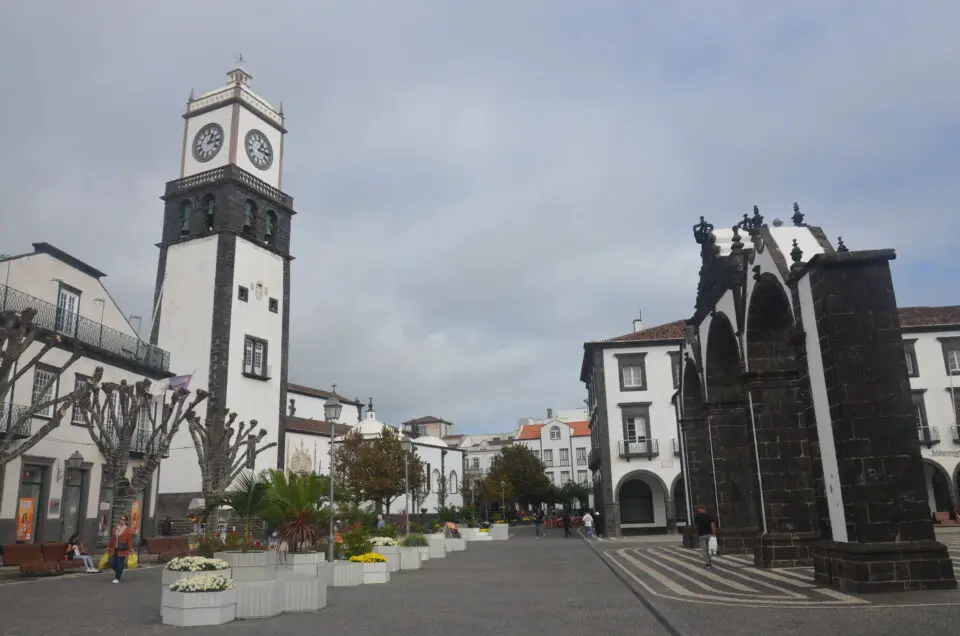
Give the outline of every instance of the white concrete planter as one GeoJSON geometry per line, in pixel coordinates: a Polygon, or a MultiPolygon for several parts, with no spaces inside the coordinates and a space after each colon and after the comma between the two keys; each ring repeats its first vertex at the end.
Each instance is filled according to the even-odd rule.
{"type": "Polygon", "coordinates": [[[507,540],[509,535],[509,524],[492,524],[490,527],[490,533],[492,540],[507,540]]]}
{"type": "Polygon", "coordinates": [[[231,568],[224,569],[226,570],[190,571],[175,571],[164,569],[162,573],[162,585],[167,586],[178,580],[185,578],[189,578],[199,576],[211,576],[216,575],[223,576],[227,578],[231,578],[231,568]]]}
{"type": "Polygon", "coordinates": [[[492,541],[492,536],[491,538],[490,532],[480,532],[478,531],[477,535],[472,541],[482,542],[487,541],[492,541]]]}
{"type": "Polygon", "coordinates": [[[332,564],[333,568],[333,581],[332,585],[335,587],[349,587],[362,585],[364,582],[364,569],[363,564],[346,561],[337,561],[332,564]]]}
{"type": "Polygon", "coordinates": [[[399,546],[374,546],[373,551],[384,556],[387,560],[387,570],[392,573],[400,571],[401,567],[400,550],[399,546]]]}
{"type": "Polygon", "coordinates": [[[420,549],[415,547],[399,547],[400,565],[401,570],[415,570],[420,569],[422,565],[420,549]]]}
{"type": "Polygon", "coordinates": [[[326,606],[327,600],[327,586],[325,581],[314,576],[302,575],[288,575],[284,574],[275,584],[284,589],[280,595],[283,602],[282,612],[301,612],[316,611],[326,606]]]}
{"type": "Polygon", "coordinates": [[[382,563],[365,563],[361,564],[363,569],[363,584],[373,584],[388,583],[390,579],[390,572],[388,569],[388,563],[380,562],[382,563]]]}
{"type": "Polygon", "coordinates": [[[256,582],[276,579],[277,567],[277,554],[273,551],[252,551],[247,553],[237,552],[221,552],[215,553],[215,558],[222,559],[230,565],[234,582],[256,582]]]}
{"type": "Polygon", "coordinates": [[[445,538],[444,541],[447,550],[453,552],[462,551],[466,551],[466,540],[462,538],[445,538]]]}
{"type": "Polygon", "coordinates": [[[219,625],[232,621],[236,618],[236,590],[228,590],[217,592],[202,592],[190,593],[174,592],[164,587],[162,592],[161,605],[161,619],[163,624],[186,627],[213,625],[219,625]]]}
{"type": "Polygon", "coordinates": [[[460,534],[463,539],[467,541],[472,541],[476,540],[479,532],[479,528],[459,528],[460,534]]]}
{"type": "Polygon", "coordinates": [[[320,575],[318,566],[326,561],[326,555],[322,553],[311,552],[309,553],[286,553],[280,557],[280,567],[282,572],[288,574],[295,574],[316,577],[320,575]]]}
{"type": "Polygon", "coordinates": [[[427,546],[411,548],[419,551],[421,558],[421,563],[428,561],[430,558],[430,549],[429,545],[427,546]]]}
{"type": "Polygon", "coordinates": [[[429,544],[428,548],[431,559],[445,558],[447,550],[446,547],[445,540],[442,534],[431,534],[427,536],[429,544]]]}
{"type": "Polygon", "coordinates": [[[236,618],[260,618],[274,616],[281,613],[284,607],[283,586],[277,585],[277,574],[276,553],[272,551],[244,552],[228,552],[216,553],[215,557],[223,560],[230,564],[236,593],[236,618]]]}

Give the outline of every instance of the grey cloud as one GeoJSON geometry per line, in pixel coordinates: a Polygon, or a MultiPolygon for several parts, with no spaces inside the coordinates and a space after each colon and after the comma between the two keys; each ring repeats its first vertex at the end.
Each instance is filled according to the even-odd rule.
{"type": "MultiPolygon", "coordinates": [[[[955,266],[957,184],[955,174],[960,92],[952,81],[959,46],[952,32],[960,13],[955,2],[925,2],[923,11],[889,0],[859,6],[796,2],[689,3],[682,9],[618,2],[445,3],[408,1],[331,3],[171,2],[140,6],[107,1],[84,5],[21,3],[2,9],[0,55],[15,62],[0,70],[5,93],[0,158],[3,230],[0,251],[20,251],[36,240],[47,240],[108,271],[110,288],[130,313],[150,314],[163,183],[176,176],[182,133],[181,111],[189,91],[215,87],[240,50],[248,59],[256,90],[275,103],[283,100],[288,118],[284,187],[298,202],[294,233],[292,378],[319,386],[335,381],[348,393],[376,397],[380,414],[392,422],[427,413],[446,416],[464,428],[507,429],[521,416],[580,404],[579,363],[582,341],[625,333],[640,308],[648,325],[689,315],[699,263],[689,228],[701,213],[718,225],[732,224],[756,202],[768,218],[787,218],[794,200],[833,237],[840,233],[852,247],[897,246],[904,266],[913,259],[955,266]]],[[[901,302],[956,303],[935,285],[897,274],[901,302]]]]}

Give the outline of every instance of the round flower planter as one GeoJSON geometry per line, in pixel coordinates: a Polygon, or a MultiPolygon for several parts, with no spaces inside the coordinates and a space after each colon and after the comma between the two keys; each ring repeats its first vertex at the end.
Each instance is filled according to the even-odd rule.
{"type": "Polygon", "coordinates": [[[321,573],[317,567],[326,562],[326,554],[315,552],[309,552],[307,553],[281,553],[279,556],[279,564],[281,571],[287,574],[293,574],[318,577],[321,573]]]}
{"type": "Polygon", "coordinates": [[[346,561],[336,561],[333,565],[333,577],[332,585],[335,587],[350,587],[362,585],[364,582],[364,571],[363,564],[346,561]]]}
{"type": "Polygon", "coordinates": [[[232,578],[230,568],[223,570],[186,571],[176,571],[164,569],[162,573],[162,585],[167,586],[181,579],[205,575],[219,575],[228,578],[232,578]]]}
{"type": "Polygon", "coordinates": [[[283,613],[316,611],[325,607],[327,602],[326,581],[315,576],[282,573],[276,582],[283,605],[282,609],[283,613]]]}
{"type": "Polygon", "coordinates": [[[236,594],[236,618],[260,618],[278,615],[284,610],[283,586],[277,584],[277,554],[273,551],[245,552],[217,552],[214,557],[230,563],[236,594]]]}
{"type": "Polygon", "coordinates": [[[422,565],[420,548],[414,547],[399,547],[400,567],[401,570],[416,570],[420,569],[422,565]]]}
{"type": "Polygon", "coordinates": [[[161,619],[164,624],[185,627],[213,625],[219,625],[232,621],[236,618],[237,594],[236,589],[213,592],[198,592],[190,593],[174,592],[165,587],[162,592],[161,605],[161,619]]]}
{"type": "Polygon", "coordinates": [[[443,534],[428,534],[427,537],[429,544],[428,548],[431,559],[445,558],[447,551],[443,534]]]}
{"type": "Polygon", "coordinates": [[[388,568],[388,563],[384,562],[378,563],[366,563],[360,564],[363,569],[363,584],[375,584],[388,583],[390,579],[390,572],[388,568]]]}
{"type": "Polygon", "coordinates": [[[400,548],[397,546],[374,546],[372,551],[384,556],[387,560],[387,570],[392,573],[401,570],[401,565],[400,548]]]}
{"type": "Polygon", "coordinates": [[[466,539],[462,538],[445,538],[444,541],[447,550],[453,552],[462,551],[466,551],[466,539]]]}
{"type": "Polygon", "coordinates": [[[493,524],[490,526],[489,533],[492,540],[507,540],[509,535],[508,536],[509,526],[506,524],[493,524]]]}

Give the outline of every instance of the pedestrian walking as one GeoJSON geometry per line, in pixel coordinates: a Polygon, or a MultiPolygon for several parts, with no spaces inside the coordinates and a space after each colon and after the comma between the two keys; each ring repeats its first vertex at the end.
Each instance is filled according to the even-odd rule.
{"type": "Polygon", "coordinates": [[[704,504],[698,506],[696,515],[694,517],[694,524],[697,529],[699,538],[699,546],[702,552],[705,567],[709,568],[712,567],[711,540],[715,541],[717,524],[713,516],[707,513],[704,504]]]}
{"type": "Polygon", "coordinates": [[[585,512],[582,518],[582,521],[585,529],[586,537],[591,539],[593,536],[593,530],[594,520],[589,510],[585,512]]]}
{"type": "Polygon", "coordinates": [[[113,529],[111,539],[108,546],[108,552],[115,575],[112,583],[117,584],[120,582],[126,561],[131,549],[133,538],[133,532],[128,523],[128,518],[121,515],[118,525],[113,529]]]}
{"type": "Polygon", "coordinates": [[[537,511],[535,518],[535,528],[537,538],[544,536],[543,528],[544,518],[544,514],[541,508],[540,510],[537,511]]]}
{"type": "Polygon", "coordinates": [[[564,509],[563,514],[562,521],[564,533],[564,537],[568,537],[572,536],[571,529],[571,520],[569,511],[566,509],[564,509]]]}

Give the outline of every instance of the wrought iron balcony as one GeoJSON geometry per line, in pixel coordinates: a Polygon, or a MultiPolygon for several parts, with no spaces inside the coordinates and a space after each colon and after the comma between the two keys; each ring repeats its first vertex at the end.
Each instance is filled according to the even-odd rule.
{"type": "Polygon", "coordinates": [[[585,466],[588,464],[588,460],[587,456],[579,457],[578,455],[576,462],[578,466],[585,466]]]}
{"type": "Polygon", "coordinates": [[[17,424],[29,407],[15,404],[4,403],[0,405],[0,434],[5,435],[13,427],[13,435],[25,437],[29,437],[31,433],[31,428],[32,418],[28,418],[23,422],[17,424]]]}
{"type": "Polygon", "coordinates": [[[5,310],[21,312],[29,308],[37,311],[33,322],[40,328],[60,335],[67,340],[74,340],[84,346],[100,350],[104,352],[132,360],[158,371],[169,372],[170,353],[137,338],[105,326],[101,323],[61,309],[55,305],[15,289],[0,284],[0,311],[5,310]]]}
{"type": "Polygon", "coordinates": [[[568,467],[571,465],[569,459],[565,459],[561,458],[560,461],[559,465],[562,467],[568,467]]]}
{"type": "Polygon", "coordinates": [[[680,442],[678,438],[673,438],[672,440],[673,452],[674,456],[681,456],[681,449],[680,442]]]}
{"type": "Polygon", "coordinates": [[[925,426],[921,426],[917,428],[918,437],[921,444],[930,447],[941,442],[939,431],[936,427],[925,426]]]}
{"type": "Polygon", "coordinates": [[[588,467],[591,471],[595,471],[599,469],[602,463],[602,459],[598,448],[592,448],[588,456],[588,467]]]}
{"type": "Polygon", "coordinates": [[[654,439],[647,440],[625,441],[619,441],[619,451],[620,457],[625,458],[639,457],[652,458],[659,455],[658,440],[654,439]]]}

